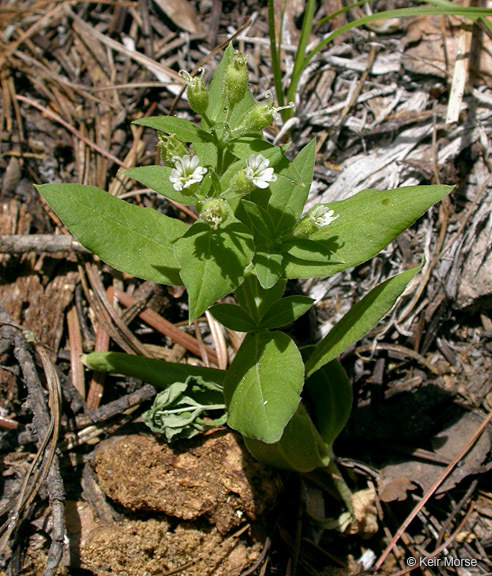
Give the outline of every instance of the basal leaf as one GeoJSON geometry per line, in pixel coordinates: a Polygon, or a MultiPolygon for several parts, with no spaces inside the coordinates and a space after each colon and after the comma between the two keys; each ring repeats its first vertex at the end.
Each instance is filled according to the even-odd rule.
{"type": "Polygon", "coordinates": [[[352,307],[349,311],[318,344],[306,363],[306,373],[308,377],[335,358],[344,350],[363,336],[389,311],[410,281],[420,270],[421,265],[391,278],[376,287],[359,302],[352,307]]]}
{"type": "Polygon", "coordinates": [[[314,300],[305,296],[297,295],[293,295],[281,299],[274,303],[268,310],[262,319],[259,328],[264,329],[275,329],[286,325],[294,321],[308,311],[312,307],[314,300]]]}
{"type": "Polygon", "coordinates": [[[326,445],[331,445],[347,423],[352,407],[352,389],[347,374],[338,360],[334,359],[322,367],[306,380],[305,391],[313,408],[316,427],[326,445]]]}
{"type": "Polygon", "coordinates": [[[216,319],[222,324],[229,329],[241,332],[248,332],[256,329],[256,324],[254,321],[244,309],[237,305],[229,304],[223,303],[225,304],[219,304],[212,306],[209,310],[216,319]]]}
{"type": "Polygon", "coordinates": [[[287,424],[281,439],[271,445],[255,439],[244,437],[245,443],[248,449],[255,458],[268,465],[278,468],[291,470],[302,473],[307,473],[317,468],[327,466],[330,460],[331,454],[330,448],[323,441],[302,404],[300,404],[295,414],[287,424]]]}
{"type": "Polygon", "coordinates": [[[189,301],[189,316],[190,322],[201,314],[212,304],[220,298],[235,290],[244,278],[244,269],[251,261],[253,254],[253,242],[251,234],[243,224],[230,215],[226,221],[216,230],[206,223],[199,220],[192,225],[187,232],[175,245],[176,258],[181,265],[181,277],[188,291],[189,301]]]}
{"type": "Polygon", "coordinates": [[[226,372],[221,370],[185,364],[173,363],[160,360],[117,352],[93,352],[82,357],[84,365],[93,370],[118,374],[141,379],[159,388],[165,388],[177,381],[182,381],[191,376],[201,377],[208,382],[213,382],[219,385],[223,384],[226,372]]]}
{"type": "Polygon", "coordinates": [[[157,165],[149,165],[151,166],[136,167],[122,172],[126,175],[136,180],[145,186],[170,199],[185,205],[196,205],[196,199],[194,195],[186,195],[181,192],[174,189],[172,183],[168,180],[172,169],[170,167],[157,165]]]}
{"type": "Polygon", "coordinates": [[[255,332],[247,334],[227,374],[224,386],[224,395],[229,415],[228,424],[246,437],[257,439],[267,443],[277,442],[281,437],[287,423],[296,411],[300,401],[300,393],[303,385],[304,367],[300,353],[293,341],[285,333],[275,332],[255,332]]]}
{"type": "Polygon", "coordinates": [[[433,204],[449,194],[452,188],[448,186],[435,185],[437,186],[425,186],[405,187],[389,191],[366,190],[344,200],[326,204],[338,217],[335,221],[309,235],[308,239],[322,244],[335,253],[335,262],[330,262],[326,265],[299,259],[290,254],[285,255],[285,273],[287,278],[306,278],[327,276],[361,263],[373,257],[398,235],[429,209],[433,204]]]}
{"type": "Polygon", "coordinates": [[[99,256],[103,261],[117,269],[144,279],[160,283],[178,285],[182,284],[172,244],[187,231],[188,226],[179,220],[168,217],[150,208],[143,208],[119,199],[96,187],[73,184],[45,184],[36,188],[71,232],[81,244],[99,256]]]}

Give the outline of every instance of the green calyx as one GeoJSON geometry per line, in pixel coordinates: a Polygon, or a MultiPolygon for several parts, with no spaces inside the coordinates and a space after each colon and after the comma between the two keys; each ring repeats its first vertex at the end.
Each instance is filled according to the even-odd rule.
{"type": "Polygon", "coordinates": [[[227,65],[224,76],[224,91],[226,99],[231,109],[236,104],[241,101],[248,87],[248,72],[246,64],[246,59],[240,51],[235,50],[234,55],[230,63],[227,65]]]}
{"type": "Polygon", "coordinates": [[[187,72],[183,70],[180,71],[180,75],[185,79],[187,87],[186,93],[190,106],[195,113],[202,114],[206,111],[209,99],[208,90],[203,83],[203,75],[204,71],[201,67],[199,70],[199,76],[193,77],[187,72]]]}
{"type": "Polygon", "coordinates": [[[160,155],[163,163],[167,166],[174,166],[174,157],[181,157],[190,153],[187,147],[177,138],[175,134],[167,134],[162,132],[158,132],[158,138],[159,140],[157,145],[160,151],[160,155]]]}
{"type": "Polygon", "coordinates": [[[223,200],[215,198],[208,200],[204,203],[200,212],[200,219],[204,221],[208,224],[215,230],[217,229],[222,222],[226,219],[228,213],[227,204],[223,200]]]}

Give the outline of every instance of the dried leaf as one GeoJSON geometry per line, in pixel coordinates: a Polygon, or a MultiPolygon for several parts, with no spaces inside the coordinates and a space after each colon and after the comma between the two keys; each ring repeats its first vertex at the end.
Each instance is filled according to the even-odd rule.
{"type": "Polygon", "coordinates": [[[186,0],[155,0],[155,2],[171,21],[179,27],[191,33],[198,33],[202,31],[202,26],[194,7],[186,0]]]}

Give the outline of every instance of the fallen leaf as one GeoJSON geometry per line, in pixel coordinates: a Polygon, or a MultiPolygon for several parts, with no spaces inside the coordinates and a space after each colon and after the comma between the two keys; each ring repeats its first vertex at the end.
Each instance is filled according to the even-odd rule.
{"type": "Polygon", "coordinates": [[[191,33],[198,33],[202,31],[202,25],[197,13],[191,4],[186,0],[154,0],[159,7],[175,25],[191,33]]]}

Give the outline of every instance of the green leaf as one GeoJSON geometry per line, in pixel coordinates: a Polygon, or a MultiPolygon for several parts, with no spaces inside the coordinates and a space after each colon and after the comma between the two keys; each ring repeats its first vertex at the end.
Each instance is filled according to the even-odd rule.
{"type": "Polygon", "coordinates": [[[117,269],[147,280],[167,284],[178,285],[182,284],[172,244],[187,231],[188,226],[179,220],[168,217],[152,209],[139,207],[119,199],[96,187],[73,184],[45,184],[36,188],[71,232],[81,244],[99,256],[103,261],[117,269]]]}
{"type": "Polygon", "coordinates": [[[303,405],[300,404],[295,414],[287,424],[280,441],[270,444],[247,437],[243,439],[248,449],[254,457],[265,464],[278,468],[291,470],[302,473],[307,473],[319,467],[327,466],[330,461],[331,453],[330,449],[323,441],[313,424],[303,405]]]}
{"type": "Polygon", "coordinates": [[[277,234],[281,234],[283,231],[291,229],[295,222],[302,214],[309,191],[311,185],[315,158],[315,139],[303,148],[291,164],[289,163],[279,171],[278,178],[276,182],[270,184],[271,195],[268,206],[268,210],[274,219],[277,234]]]}
{"type": "Polygon", "coordinates": [[[244,161],[248,159],[251,154],[257,155],[260,154],[270,161],[270,166],[274,167],[285,157],[284,153],[289,145],[285,145],[281,147],[272,145],[262,138],[243,136],[242,137],[234,140],[228,143],[228,148],[235,156],[244,161]]]}
{"type": "MultiPolygon", "coordinates": [[[[306,380],[305,387],[306,392],[314,411],[316,428],[327,445],[331,445],[347,423],[352,407],[352,389],[347,375],[339,360],[335,359],[322,367],[306,380]]],[[[308,347],[313,349],[316,347],[308,347]]],[[[303,357],[305,349],[303,349],[303,357]]]]}
{"type": "Polygon", "coordinates": [[[283,269],[282,265],[283,257],[281,253],[280,255],[275,247],[267,246],[258,246],[255,254],[253,260],[256,274],[263,289],[269,289],[276,284],[283,273],[283,269]]]}
{"type": "Polygon", "coordinates": [[[213,142],[212,135],[194,124],[184,119],[172,116],[144,117],[134,121],[135,124],[145,126],[169,134],[174,134],[176,137],[184,142],[199,143],[213,142]]]}
{"type": "Polygon", "coordinates": [[[264,329],[272,329],[284,326],[294,321],[308,311],[312,307],[314,300],[305,296],[297,295],[293,295],[281,299],[274,303],[268,310],[262,319],[259,328],[264,329]]]}
{"type": "Polygon", "coordinates": [[[435,186],[426,186],[404,187],[390,191],[366,190],[344,200],[325,204],[328,208],[333,209],[338,218],[327,226],[309,234],[308,239],[320,243],[335,254],[335,260],[324,264],[301,260],[286,253],[284,262],[286,278],[301,278],[324,277],[359,264],[371,258],[379,252],[400,233],[408,227],[435,203],[451,192],[452,187],[437,185],[435,186]]]}
{"type": "Polygon", "coordinates": [[[219,385],[223,384],[226,372],[222,370],[184,364],[173,363],[139,356],[116,352],[93,352],[82,357],[84,365],[93,370],[124,375],[130,377],[138,378],[159,388],[165,388],[175,382],[184,380],[190,376],[201,377],[208,382],[213,382],[219,385]]]}
{"type": "Polygon", "coordinates": [[[201,314],[212,304],[220,298],[235,290],[244,279],[244,269],[250,262],[253,256],[253,238],[245,226],[230,214],[226,221],[215,230],[205,222],[199,220],[192,225],[187,232],[175,245],[175,251],[176,257],[181,266],[181,277],[188,291],[189,299],[189,316],[190,322],[201,314]]]}
{"type": "Polygon", "coordinates": [[[361,338],[389,311],[412,278],[421,270],[421,265],[391,278],[376,287],[359,302],[352,307],[349,311],[318,344],[306,363],[306,376],[310,376],[341,353],[349,346],[361,338]]]}
{"type": "Polygon", "coordinates": [[[222,324],[229,329],[241,332],[247,332],[255,330],[257,327],[254,321],[244,309],[237,305],[229,304],[223,303],[225,304],[219,304],[212,306],[209,310],[216,319],[222,324]]]}
{"type": "Polygon", "coordinates": [[[254,232],[262,236],[267,240],[274,241],[274,226],[270,214],[264,209],[252,202],[243,199],[241,203],[247,215],[248,219],[251,224],[250,228],[254,232]]]}
{"type": "Polygon", "coordinates": [[[300,401],[300,393],[303,385],[304,367],[300,353],[294,343],[286,334],[278,332],[255,332],[247,334],[237,354],[228,371],[224,385],[224,395],[229,415],[228,424],[244,436],[258,439],[268,444],[279,440],[287,423],[296,411],[300,401]]]}
{"type": "Polygon", "coordinates": [[[298,259],[325,264],[339,264],[343,263],[335,252],[330,249],[329,242],[323,242],[311,240],[303,238],[292,238],[282,244],[282,248],[292,257],[298,259]]]}
{"type": "Polygon", "coordinates": [[[145,186],[174,201],[187,205],[196,205],[196,199],[194,195],[186,195],[181,192],[174,189],[172,183],[168,180],[172,169],[169,167],[157,165],[138,167],[123,171],[124,174],[136,180],[145,186]]]}
{"type": "Polygon", "coordinates": [[[239,286],[235,293],[235,296],[238,303],[248,314],[254,321],[258,323],[267,311],[275,302],[281,298],[285,288],[286,282],[284,279],[279,280],[274,286],[267,290],[262,288],[256,276],[252,274],[246,277],[242,285],[239,286]]]}

